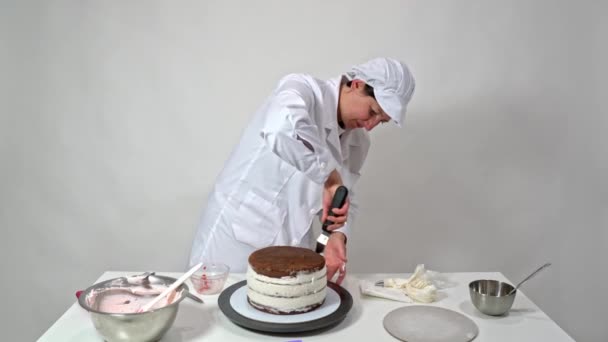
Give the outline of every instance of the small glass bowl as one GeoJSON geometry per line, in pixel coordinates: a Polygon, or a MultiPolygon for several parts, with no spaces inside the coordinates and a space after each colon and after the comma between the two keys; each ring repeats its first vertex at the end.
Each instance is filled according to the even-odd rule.
{"type": "Polygon", "coordinates": [[[203,295],[211,295],[220,293],[222,290],[229,273],[230,268],[226,264],[211,262],[209,263],[203,263],[200,269],[195,272],[190,278],[194,288],[197,293],[203,295]]]}

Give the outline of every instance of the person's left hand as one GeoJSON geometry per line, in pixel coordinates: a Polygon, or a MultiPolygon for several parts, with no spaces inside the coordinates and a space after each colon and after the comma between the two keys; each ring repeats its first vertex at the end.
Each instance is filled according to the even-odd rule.
{"type": "Polygon", "coordinates": [[[324,251],[325,261],[326,259],[327,279],[330,282],[336,273],[338,276],[335,283],[339,285],[342,283],[346,274],[346,262],[347,264],[345,241],[346,238],[344,234],[340,232],[336,232],[331,234],[324,251]]]}

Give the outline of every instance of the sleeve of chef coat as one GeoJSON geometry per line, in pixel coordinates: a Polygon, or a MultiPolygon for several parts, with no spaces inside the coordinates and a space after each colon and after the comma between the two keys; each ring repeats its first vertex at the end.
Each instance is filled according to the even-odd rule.
{"type": "Polygon", "coordinates": [[[283,160],[302,172],[310,179],[316,183],[323,184],[331,173],[338,165],[320,134],[320,129],[310,112],[314,109],[315,96],[311,87],[302,76],[290,75],[282,79],[274,93],[267,107],[266,119],[262,129],[261,136],[272,151],[283,160]]]}
{"type": "Polygon", "coordinates": [[[359,206],[355,186],[368,153],[370,145],[370,141],[369,134],[362,129],[350,132],[344,143],[348,145],[355,145],[356,147],[349,147],[348,155],[345,160],[343,165],[339,170],[343,181],[349,192],[349,197],[350,203],[347,221],[344,226],[333,231],[342,232],[348,238],[359,212],[359,206]]]}
{"type": "Polygon", "coordinates": [[[350,203],[348,213],[347,220],[344,225],[340,228],[333,230],[333,232],[340,232],[344,234],[347,240],[350,234],[351,227],[353,227],[355,220],[358,215],[359,210],[358,209],[358,202],[355,197],[353,191],[349,191],[349,197],[350,203]]]}

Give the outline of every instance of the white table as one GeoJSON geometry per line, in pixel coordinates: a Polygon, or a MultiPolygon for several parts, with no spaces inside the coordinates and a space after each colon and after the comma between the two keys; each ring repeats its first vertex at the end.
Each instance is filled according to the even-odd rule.
{"type": "MultiPolygon", "coordinates": [[[[205,300],[205,304],[199,304],[187,298],[181,303],[176,321],[161,341],[242,341],[261,340],[288,341],[292,340],[313,341],[397,341],[383,329],[383,319],[386,314],[394,309],[410,304],[362,295],[359,288],[359,279],[378,280],[391,277],[403,278],[410,275],[403,274],[352,274],[347,276],[342,285],[351,293],[354,302],[351,310],[344,321],[330,329],[317,333],[304,333],[289,335],[276,335],[257,333],[240,327],[232,323],[219,309],[217,303],[218,295],[200,297],[205,300]]],[[[520,291],[508,316],[502,317],[487,316],[477,311],[470,301],[468,290],[468,282],[478,279],[493,279],[510,282],[501,273],[493,272],[446,273],[445,275],[454,286],[440,291],[441,297],[439,301],[428,305],[443,307],[460,312],[471,318],[479,326],[479,334],[474,342],[489,341],[493,342],[510,341],[572,341],[574,340],[520,291]]],[[[87,312],[75,302],[46,332],[38,341],[76,341],[80,342],[93,341],[103,341],[94,328],[87,312]]],[[[105,272],[96,282],[122,276],[135,274],[139,272],[105,272]]],[[[245,279],[244,274],[230,274],[226,287],[237,282],[245,279]]],[[[178,278],[182,273],[170,273],[157,272],[157,274],[178,278]]]]}

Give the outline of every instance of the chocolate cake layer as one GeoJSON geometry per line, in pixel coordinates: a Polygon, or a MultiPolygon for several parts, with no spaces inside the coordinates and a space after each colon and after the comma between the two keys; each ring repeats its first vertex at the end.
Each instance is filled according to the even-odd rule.
{"type": "Polygon", "coordinates": [[[312,311],[320,307],[324,302],[324,301],[320,303],[312,305],[297,311],[293,311],[287,312],[275,309],[271,307],[262,305],[254,302],[249,299],[251,298],[247,298],[248,301],[250,305],[251,305],[255,308],[261,311],[273,314],[282,315],[291,315],[300,314],[312,311]]]}
{"type": "Polygon", "coordinates": [[[325,265],[325,261],[324,257],[310,250],[305,248],[286,246],[272,246],[258,250],[251,254],[248,260],[250,265],[256,273],[270,277],[279,278],[289,276],[293,276],[301,272],[314,272],[322,269],[325,265]]]}

